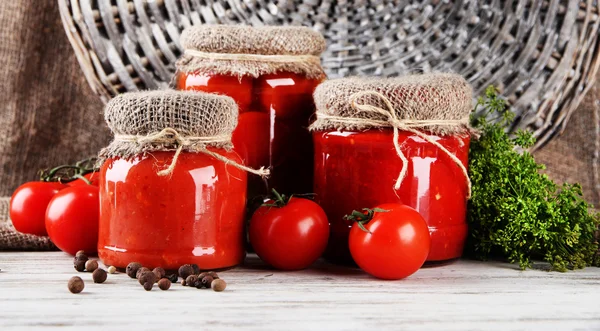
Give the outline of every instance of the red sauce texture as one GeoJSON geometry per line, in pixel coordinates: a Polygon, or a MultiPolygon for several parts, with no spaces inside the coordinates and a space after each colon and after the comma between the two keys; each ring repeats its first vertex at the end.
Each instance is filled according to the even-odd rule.
{"type": "MultiPolygon", "coordinates": [[[[145,156],[138,156],[128,160],[119,158],[108,159],[102,166],[100,172],[100,222],[98,252],[100,258],[105,264],[123,268],[130,262],[136,261],[149,268],[160,267],[167,269],[176,269],[184,263],[197,263],[202,269],[216,269],[234,266],[242,262],[245,256],[244,243],[244,218],[246,198],[247,173],[203,153],[181,153],[172,174],[168,176],[158,176],[156,171],[168,167],[175,152],[154,152],[145,156]]],[[[236,152],[228,152],[222,149],[210,149],[237,162],[242,162],[236,152]]]]}
{"type": "MultiPolygon", "coordinates": [[[[344,220],[342,216],[363,208],[372,208],[383,203],[400,202],[416,209],[428,223],[431,236],[431,248],[427,261],[444,261],[454,259],[461,256],[467,233],[466,212],[468,187],[463,174],[457,164],[446,154],[437,147],[410,132],[400,131],[399,142],[402,150],[409,160],[407,174],[399,190],[394,190],[394,185],[402,167],[402,163],[393,146],[393,134],[391,129],[378,130],[374,129],[360,132],[344,131],[323,131],[314,133],[315,155],[315,174],[314,187],[317,201],[327,213],[331,225],[329,244],[325,256],[331,261],[341,263],[353,263],[348,248],[348,236],[351,224],[344,220]]],[[[438,142],[456,156],[467,166],[470,137],[466,134],[440,137],[432,136],[438,142]]]]}
{"type": "Polygon", "coordinates": [[[234,150],[239,153],[246,165],[257,169],[263,166],[271,168],[271,175],[266,182],[255,176],[249,177],[248,196],[253,196],[267,193],[273,188],[284,194],[301,193],[309,193],[312,189],[313,163],[313,144],[311,135],[307,129],[315,110],[312,94],[321,80],[313,80],[297,74],[282,72],[255,78],[245,76],[241,78],[221,75],[195,74],[179,73],[177,79],[177,88],[181,90],[192,90],[223,94],[232,97],[238,104],[240,111],[237,127],[233,134],[234,150]]]}

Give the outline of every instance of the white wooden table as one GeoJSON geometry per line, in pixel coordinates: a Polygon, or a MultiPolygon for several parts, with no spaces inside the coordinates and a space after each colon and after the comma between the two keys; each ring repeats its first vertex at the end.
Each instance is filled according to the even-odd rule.
{"type": "Polygon", "coordinates": [[[281,272],[265,268],[255,256],[248,257],[245,266],[222,272],[220,276],[228,282],[227,290],[220,293],[173,284],[169,291],[161,291],[156,287],[147,293],[137,282],[123,274],[110,274],[105,284],[93,284],[90,273],[78,273],[73,269],[71,257],[59,252],[20,253],[0,252],[0,330],[68,329],[75,330],[212,330],[235,329],[264,330],[464,330],[600,330],[600,269],[594,268],[565,273],[531,270],[523,272],[508,264],[461,261],[443,267],[425,268],[403,281],[379,281],[358,270],[334,266],[321,262],[308,270],[296,272],[281,272]],[[67,289],[67,280],[74,275],[82,276],[86,284],[83,293],[73,295],[67,289]]]}

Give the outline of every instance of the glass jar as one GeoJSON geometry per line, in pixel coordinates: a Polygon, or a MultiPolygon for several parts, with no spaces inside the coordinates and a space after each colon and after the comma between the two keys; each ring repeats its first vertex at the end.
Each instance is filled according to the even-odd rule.
{"type": "MultiPolygon", "coordinates": [[[[149,268],[160,267],[167,269],[176,269],[183,264],[195,263],[202,269],[218,269],[234,266],[242,262],[245,256],[243,231],[246,196],[247,173],[203,153],[181,152],[170,176],[159,176],[156,171],[166,167],[173,161],[174,151],[157,152],[145,156],[140,155],[127,159],[116,157],[107,159],[100,169],[100,224],[98,254],[104,264],[124,268],[129,263],[135,261],[149,268]]],[[[236,162],[242,162],[235,152],[217,148],[207,148],[236,162]]]]}
{"type": "MultiPolygon", "coordinates": [[[[315,131],[313,135],[315,147],[315,176],[314,187],[317,201],[327,213],[331,227],[328,248],[325,254],[329,260],[339,263],[353,263],[348,248],[348,237],[351,224],[343,220],[343,216],[362,208],[370,208],[384,203],[399,202],[415,208],[427,221],[431,236],[431,248],[427,261],[432,262],[454,259],[461,256],[467,233],[466,212],[468,185],[461,170],[451,158],[434,145],[415,134],[405,131],[400,131],[398,141],[408,160],[408,171],[399,190],[394,190],[394,185],[402,168],[403,163],[394,150],[392,129],[370,129],[365,131],[333,130],[315,131]]],[[[443,136],[429,135],[467,166],[470,137],[467,133],[443,136]]]]}
{"type": "Polygon", "coordinates": [[[249,178],[249,196],[268,193],[272,187],[285,194],[312,192],[313,164],[313,146],[311,135],[307,128],[315,110],[312,93],[322,79],[310,79],[305,76],[288,72],[261,75],[257,78],[245,76],[240,79],[234,76],[179,72],[177,78],[177,88],[181,90],[192,90],[223,94],[231,97],[238,103],[239,111],[238,124],[232,136],[233,148],[242,158],[245,164],[253,168],[270,167],[272,173],[266,184],[260,177],[249,178]]]}

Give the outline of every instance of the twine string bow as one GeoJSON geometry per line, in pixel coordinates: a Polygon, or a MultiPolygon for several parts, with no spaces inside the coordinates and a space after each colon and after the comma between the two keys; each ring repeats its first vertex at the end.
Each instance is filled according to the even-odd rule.
{"type": "Polygon", "coordinates": [[[195,152],[203,153],[234,167],[262,177],[268,176],[271,172],[263,167],[257,170],[238,163],[220,154],[211,151],[207,149],[207,144],[227,142],[231,140],[231,135],[224,135],[205,137],[186,136],[181,134],[176,130],[172,128],[166,128],[158,132],[147,135],[115,135],[115,140],[121,141],[132,142],[139,144],[156,144],[177,146],[171,162],[168,167],[157,172],[158,176],[166,176],[172,174],[183,148],[188,147],[194,147],[195,152]]]}
{"type": "Polygon", "coordinates": [[[433,139],[428,135],[416,129],[431,126],[440,126],[449,125],[453,126],[466,124],[468,120],[421,120],[399,119],[392,103],[385,95],[375,91],[362,91],[354,94],[350,97],[350,101],[353,108],[359,111],[375,113],[383,115],[388,118],[385,121],[359,118],[346,118],[331,116],[326,116],[327,120],[349,123],[368,125],[375,127],[382,127],[391,126],[393,129],[393,141],[395,150],[402,163],[402,168],[394,186],[394,190],[399,190],[408,170],[408,159],[401,149],[399,141],[399,131],[401,130],[410,132],[416,135],[439,148],[443,152],[459,167],[466,181],[468,188],[467,199],[471,198],[471,184],[466,167],[463,164],[457,157],[442,145],[433,139]],[[384,103],[387,109],[384,109],[370,104],[358,103],[359,98],[364,97],[377,97],[384,103]]]}

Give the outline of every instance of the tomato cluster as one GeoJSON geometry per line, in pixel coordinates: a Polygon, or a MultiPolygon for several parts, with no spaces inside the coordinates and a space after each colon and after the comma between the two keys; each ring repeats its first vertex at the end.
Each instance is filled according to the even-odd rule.
{"type": "MultiPolygon", "coordinates": [[[[431,243],[429,230],[425,220],[416,210],[405,205],[389,203],[380,205],[375,208],[354,212],[344,218],[354,223],[349,235],[349,249],[356,264],[369,274],[382,279],[401,279],[413,274],[423,265],[429,253],[431,243]]],[[[274,198],[266,201],[252,216],[249,227],[249,236],[251,244],[258,256],[266,263],[278,269],[287,270],[296,270],[308,267],[319,258],[326,248],[329,235],[329,225],[326,214],[320,206],[311,200],[298,197],[287,197],[274,191],[274,198]]]]}
{"type": "Polygon", "coordinates": [[[74,255],[77,251],[82,250],[89,254],[95,253],[97,249],[99,208],[98,185],[99,176],[95,169],[86,168],[79,162],[76,166],[62,166],[51,170],[47,173],[43,173],[41,180],[25,183],[15,190],[11,198],[9,211],[11,220],[15,228],[19,232],[41,236],[49,236],[52,242],[60,249],[70,254],[74,255]],[[60,175],[63,169],[72,170],[68,175],[60,175]]]}

